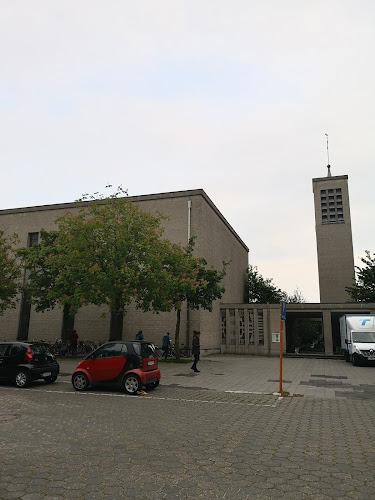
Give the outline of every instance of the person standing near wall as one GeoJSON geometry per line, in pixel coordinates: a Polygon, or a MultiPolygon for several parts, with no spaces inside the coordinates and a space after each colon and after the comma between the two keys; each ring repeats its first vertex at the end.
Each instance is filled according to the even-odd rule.
{"type": "Polygon", "coordinates": [[[199,372],[201,371],[197,369],[197,364],[199,360],[200,354],[200,332],[198,331],[193,331],[192,348],[192,355],[194,360],[193,364],[191,368],[194,372],[199,372]]]}
{"type": "Polygon", "coordinates": [[[164,351],[163,356],[164,358],[168,358],[169,352],[169,347],[171,342],[169,334],[169,332],[168,332],[163,336],[162,343],[162,350],[164,351]]]}
{"type": "Polygon", "coordinates": [[[71,353],[73,356],[76,355],[78,339],[78,335],[76,331],[77,330],[73,330],[70,336],[70,341],[71,353]]]}
{"type": "Polygon", "coordinates": [[[135,340],[141,341],[144,340],[144,336],[142,331],[140,329],[136,335],[135,340]]]}

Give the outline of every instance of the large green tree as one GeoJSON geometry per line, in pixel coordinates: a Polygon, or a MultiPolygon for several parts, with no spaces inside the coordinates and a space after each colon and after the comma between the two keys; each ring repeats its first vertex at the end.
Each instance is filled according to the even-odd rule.
{"type": "Polygon", "coordinates": [[[277,303],[285,299],[285,292],[278,288],[273,284],[272,279],[264,278],[259,272],[256,266],[250,265],[246,271],[247,275],[245,289],[245,301],[248,303],[277,303]]]}
{"type": "Polygon", "coordinates": [[[174,309],[176,313],[175,341],[176,357],[180,358],[180,331],[181,309],[185,300],[189,309],[197,309],[201,308],[212,311],[212,305],[214,300],[221,298],[225,290],[220,284],[226,273],[227,262],[223,262],[221,270],[209,268],[205,259],[194,255],[193,250],[196,239],[192,238],[186,248],[172,243],[163,254],[163,259],[159,261],[162,265],[161,270],[157,268],[157,275],[153,281],[159,287],[155,290],[150,290],[151,297],[147,297],[148,303],[141,304],[144,310],[148,308],[157,311],[170,311],[174,309]],[[159,281],[160,276],[162,279],[161,286],[159,281]]]}
{"type": "Polygon", "coordinates": [[[79,201],[77,211],[67,212],[55,221],[58,227],[56,234],[56,251],[45,256],[48,267],[59,271],[53,280],[53,286],[47,290],[47,298],[55,299],[60,306],[69,305],[72,315],[81,307],[89,304],[106,305],[111,312],[110,333],[110,340],[120,339],[122,335],[123,319],[127,306],[133,301],[142,307],[144,295],[151,289],[157,289],[153,281],[156,276],[154,268],[158,261],[163,231],[160,222],[165,218],[159,214],[155,215],[143,211],[128,199],[125,192],[121,190],[108,197],[97,196],[91,197],[85,196],[79,201]],[[60,296],[56,298],[56,291],[60,291],[60,296]]]}
{"type": "Polygon", "coordinates": [[[197,281],[198,269],[198,260],[180,246],[172,243],[163,237],[162,215],[143,211],[125,196],[125,192],[121,190],[108,197],[97,196],[91,197],[85,196],[78,202],[76,211],[68,212],[56,219],[57,230],[50,232],[42,231],[40,244],[20,251],[28,271],[29,288],[39,312],[60,305],[66,314],[74,314],[79,308],[89,304],[108,306],[111,315],[110,330],[110,339],[120,339],[122,335],[123,319],[127,306],[132,302],[145,311],[170,311],[175,307],[179,308],[186,296],[205,286],[203,278],[197,281]]]}
{"type": "MultiPolygon", "coordinates": [[[[58,244],[58,231],[46,231],[42,229],[40,232],[40,242],[29,247],[22,248],[18,249],[17,253],[22,259],[27,272],[27,288],[30,302],[35,305],[35,311],[42,312],[52,309],[60,304],[60,296],[65,295],[70,296],[75,288],[77,280],[73,279],[62,282],[57,279],[60,272],[60,263],[62,255],[62,250],[58,244]]],[[[64,303],[63,310],[62,340],[67,340],[68,336],[68,327],[71,314],[71,307],[69,303],[64,303]]]]}
{"type": "Polygon", "coordinates": [[[122,335],[123,319],[127,306],[132,302],[141,310],[158,312],[176,310],[178,318],[177,339],[178,343],[180,310],[183,302],[187,299],[192,308],[211,308],[213,300],[221,296],[224,290],[218,283],[226,273],[208,269],[206,261],[193,255],[193,241],[185,248],[171,242],[163,236],[162,222],[165,218],[159,214],[146,213],[124,196],[125,192],[121,190],[108,197],[98,196],[90,197],[86,195],[78,201],[76,210],[67,212],[56,220],[57,230],[49,232],[42,231],[40,244],[20,251],[28,271],[29,288],[38,312],[57,306],[64,307],[64,314],[74,314],[79,308],[89,304],[108,307],[111,315],[110,330],[110,340],[120,339],[122,335]]]}
{"type": "Polygon", "coordinates": [[[375,254],[371,254],[367,249],[365,252],[365,257],[360,258],[364,266],[362,267],[356,266],[356,280],[354,286],[345,288],[354,302],[375,302],[375,254]]]}
{"type": "Polygon", "coordinates": [[[6,236],[4,231],[0,230],[0,315],[2,315],[7,308],[14,308],[17,301],[17,295],[21,290],[22,280],[21,282],[22,275],[20,263],[16,255],[15,248],[18,242],[18,238],[17,235],[6,236]]]}

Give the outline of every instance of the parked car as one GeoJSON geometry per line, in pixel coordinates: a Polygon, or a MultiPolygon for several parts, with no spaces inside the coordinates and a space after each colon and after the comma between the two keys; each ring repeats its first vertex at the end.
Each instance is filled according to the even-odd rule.
{"type": "Polygon", "coordinates": [[[22,388],[27,387],[32,381],[42,379],[48,384],[55,382],[59,373],[59,366],[52,348],[48,343],[40,342],[13,342],[0,342],[0,379],[13,382],[17,387],[22,388]]]}
{"type": "Polygon", "coordinates": [[[86,390],[90,386],[113,386],[122,388],[128,394],[135,394],[140,391],[144,386],[148,389],[152,389],[157,387],[161,378],[155,346],[147,341],[112,341],[102,345],[93,352],[77,365],[76,369],[72,376],[72,383],[75,390],[80,391],[86,390]]]}

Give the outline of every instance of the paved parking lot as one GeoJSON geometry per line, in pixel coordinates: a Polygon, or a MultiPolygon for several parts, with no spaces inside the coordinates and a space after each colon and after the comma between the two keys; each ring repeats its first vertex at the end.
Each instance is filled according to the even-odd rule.
{"type": "Polygon", "coordinates": [[[116,391],[91,390],[85,393],[74,393],[69,378],[76,364],[76,360],[62,360],[59,380],[50,387],[39,382],[29,389],[19,390],[4,384],[0,386],[0,414],[2,438],[0,442],[0,499],[21,498],[27,500],[74,498],[176,499],[317,498],[375,498],[374,449],[372,438],[375,422],[374,367],[355,367],[338,360],[285,359],[283,365],[283,389],[292,396],[282,398],[273,394],[278,388],[278,359],[228,356],[217,356],[201,360],[200,373],[194,375],[189,365],[161,364],[162,384],[144,397],[131,397],[116,391]]]}

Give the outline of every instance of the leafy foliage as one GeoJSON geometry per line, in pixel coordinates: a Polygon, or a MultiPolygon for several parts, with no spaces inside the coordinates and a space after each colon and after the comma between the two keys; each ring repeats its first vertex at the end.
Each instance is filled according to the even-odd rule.
{"type": "Polygon", "coordinates": [[[212,311],[212,304],[214,300],[221,298],[225,290],[220,284],[226,273],[227,263],[223,262],[223,267],[221,271],[206,267],[208,262],[203,258],[194,256],[193,251],[195,239],[191,238],[188,247],[170,243],[166,240],[159,242],[166,247],[160,255],[164,257],[154,264],[155,277],[149,281],[157,285],[157,290],[150,288],[141,305],[143,310],[168,311],[175,309],[177,314],[175,336],[176,358],[180,357],[179,348],[180,316],[182,304],[187,301],[189,307],[193,309],[201,308],[212,311]]]}
{"type": "Polygon", "coordinates": [[[247,275],[245,290],[245,301],[248,303],[269,303],[274,304],[283,301],[290,303],[305,303],[306,301],[302,294],[301,290],[297,287],[295,291],[291,294],[288,293],[278,288],[273,284],[272,279],[264,278],[259,272],[256,266],[250,265],[246,271],[247,275]]]}
{"type": "Polygon", "coordinates": [[[264,278],[260,274],[256,266],[250,265],[246,271],[247,275],[246,281],[245,296],[247,303],[278,303],[285,298],[285,292],[276,287],[272,282],[272,279],[264,278]]]}
{"type": "Polygon", "coordinates": [[[48,232],[42,229],[40,233],[41,242],[28,247],[21,248],[17,250],[17,254],[21,257],[27,270],[27,287],[31,295],[31,301],[35,306],[37,312],[53,309],[61,296],[66,290],[66,286],[56,285],[56,279],[59,273],[59,267],[56,261],[53,257],[59,252],[57,241],[58,232],[54,231],[48,232]]]}
{"type": "Polygon", "coordinates": [[[297,287],[293,293],[291,294],[284,292],[284,296],[282,300],[283,300],[288,303],[306,303],[306,300],[303,295],[300,289],[297,287]]]}
{"type": "Polygon", "coordinates": [[[2,315],[7,308],[14,308],[17,301],[17,296],[21,289],[21,280],[22,274],[21,267],[15,252],[15,246],[18,242],[18,238],[15,234],[9,237],[5,236],[4,231],[0,231],[0,315],[2,315]]]}
{"type": "Polygon", "coordinates": [[[162,221],[166,218],[159,214],[146,213],[128,199],[125,192],[120,188],[118,192],[108,197],[86,195],[77,202],[77,209],[74,213],[68,211],[55,221],[59,229],[50,232],[42,231],[40,244],[19,251],[29,272],[29,288],[38,311],[49,309],[58,305],[73,314],[80,308],[89,304],[106,305],[111,313],[110,339],[121,339],[123,319],[127,306],[133,301],[139,309],[154,312],[180,310],[183,302],[187,299],[193,308],[203,307],[208,309],[212,308],[212,300],[222,295],[224,290],[218,284],[226,272],[218,273],[212,269],[207,269],[205,260],[192,256],[193,241],[186,249],[163,238],[162,221]]]}
{"type": "MultiPolygon", "coordinates": [[[[70,296],[75,286],[74,282],[70,282],[70,289],[68,281],[62,283],[57,279],[60,272],[60,266],[59,261],[55,257],[61,253],[58,243],[58,232],[54,231],[48,232],[42,229],[40,232],[41,242],[30,247],[18,249],[17,253],[22,259],[27,271],[27,284],[28,296],[31,303],[35,305],[35,311],[40,312],[52,309],[60,302],[60,296],[65,295],[70,296]]],[[[68,337],[68,331],[69,317],[71,314],[71,308],[69,303],[63,304],[63,322],[62,337],[65,341],[68,337]]]]}
{"type": "Polygon", "coordinates": [[[363,268],[356,266],[356,271],[357,273],[355,285],[351,287],[346,287],[346,290],[349,294],[351,298],[354,302],[364,302],[366,303],[371,302],[375,302],[375,254],[371,255],[370,251],[366,250],[365,253],[366,256],[361,258],[362,263],[366,265],[363,268]]]}

